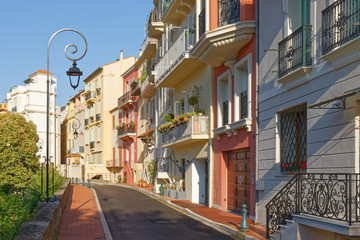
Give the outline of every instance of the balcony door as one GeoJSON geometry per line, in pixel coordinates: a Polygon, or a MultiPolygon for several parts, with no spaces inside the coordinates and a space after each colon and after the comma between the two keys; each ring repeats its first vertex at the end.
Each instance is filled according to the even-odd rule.
{"type": "Polygon", "coordinates": [[[303,25],[311,24],[310,23],[310,0],[283,0],[284,12],[286,14],[285,29],[285,34],[286,36],[291,34],[291,33],[295,31],[303,25]],[[301,9],[301,11],[298,10],[301,9]]]}

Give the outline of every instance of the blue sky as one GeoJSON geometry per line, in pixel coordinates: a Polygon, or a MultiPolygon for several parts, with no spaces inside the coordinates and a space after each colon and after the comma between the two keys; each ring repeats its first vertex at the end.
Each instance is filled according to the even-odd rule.
{"type": "Polygon", "coordinates": [[[57,31],[64,28],[72,28],[82,32],[88,42],[88,51],[85,57],[77,63],[83,74],[81,85],[74,91],[71,87],[66,72],[71,66],[72,62],[67,59],[64,54],[64,49],[67,44],[74,43],[79,47],[77,57],[83,53],[84,46],[82,38],[75,33],[63,32],[56,36],[52,42],[50,49],[50,70],[58,79],[58,94],[57,101],[59,106],[66,104],[69,98],[79,90],[85,88],[82,80],[100,66],[114,61],[120,57],[120,50],[124,50],[124,57],[133,56],[137,57],[145,36],[145,24],[150,11],[153,7],[153,0],[62,0],[58,1],[54,0],[9,0],[0,2],[0,52],[1,62],[0,66],[1,74],[0,101],[6,98],[6,94],[13,87],[17,85],[24,85],[23,81],[32,73],[40,69],[46,70],[47,45],[51,36],[57,31]]]}

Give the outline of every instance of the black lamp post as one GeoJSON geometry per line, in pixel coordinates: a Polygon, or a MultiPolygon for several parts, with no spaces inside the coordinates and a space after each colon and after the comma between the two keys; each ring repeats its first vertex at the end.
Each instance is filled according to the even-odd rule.
{"type": "MultiPolygon", "coordinates": [[[[68,28],[60,30],[53,34],[48,43],[47,54],[47,111],[46,118],[47,116],[46,129],[46,158],[45,156],[46,162],[46,195],[45,199],[47,203],[50,200],[49,195],[49,163],[52,156],[49,156],[50,138],[50,128],[49,130],[50,122],[50,87],[49,64],[49,53],[51,43],[54,37],[59,33],[67,31],[74,32],[80,35],[83,39],[85,43],[85,50],[82,56],[76,59],[70,58],[67,54],[67,50],[70,46],[73,48],[71,52],[74,55],[77,51],[77,46],[74,44],[68,44],[65,48],[65,56],[71,61],[73,61],[73,66],[66,72],[69,77],[70,81],[70,85],[75,89],[79,84],[80,77],[82,73],[76,66],[76,61],[80,60],[86,55],[87,49],[87,41],[83,34],[76,30],[68,28]],[[76,76],[78,77],[76,85],[71,82],[71,77],[76,76]]],[[[52,200],[55,201],[55,198],[52,200]]]]}

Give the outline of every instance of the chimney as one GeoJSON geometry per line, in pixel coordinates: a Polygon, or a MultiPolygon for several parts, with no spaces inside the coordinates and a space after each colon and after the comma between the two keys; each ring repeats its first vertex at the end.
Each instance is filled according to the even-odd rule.
{"type": "Polygon", "coordinates": [[[120,61],[124,60],[123,59],[123,50],[121,50],[120,53],[120,61]]]}

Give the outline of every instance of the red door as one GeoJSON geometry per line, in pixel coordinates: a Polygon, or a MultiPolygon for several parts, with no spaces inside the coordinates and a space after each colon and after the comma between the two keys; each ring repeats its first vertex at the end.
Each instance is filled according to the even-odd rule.
{"type": "Polygon", "coordinates": [[[239,150],[228,152],[228,185],[228,210],[242,213],[241,212],[242,208],[242,204],[247,204],[247,209],[251,209],[250,202],[250,180],[251,182],[250,173],[250,149],[245,149],[243,150],[239,150]]]}

